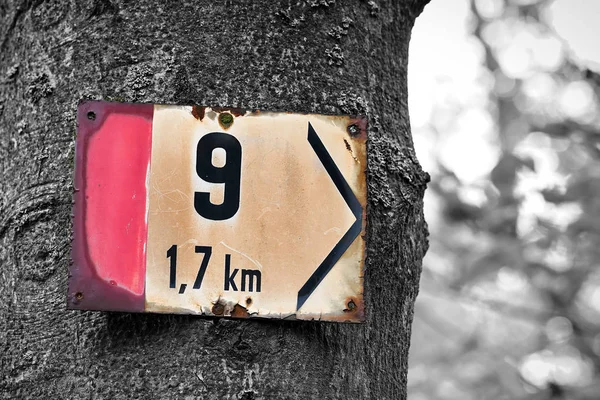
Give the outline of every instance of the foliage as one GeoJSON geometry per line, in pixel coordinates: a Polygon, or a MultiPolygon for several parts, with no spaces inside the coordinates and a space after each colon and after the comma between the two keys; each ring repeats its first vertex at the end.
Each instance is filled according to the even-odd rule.
{"type": "Polygon", "coordinates": [[[410,399],[599,399],[600,390],[600,271],[597,267],[600,254],[600,75],[580,65],[546,19],[549,0],[471,0],[472,32],[481,53],[482,67],[477,78],[486,93],[473,102],[464,102],[458,94],[441,97],[426,130],[436,144],[430,149],[434,163],[431,167],[432,181],[425,201],[431,235],[416,308],[410,363],[409,381],[410,399]],[[459,132],[465,129],[466,120],[469,146],[462,148],[448,144],[447,132],[459,132]]]}

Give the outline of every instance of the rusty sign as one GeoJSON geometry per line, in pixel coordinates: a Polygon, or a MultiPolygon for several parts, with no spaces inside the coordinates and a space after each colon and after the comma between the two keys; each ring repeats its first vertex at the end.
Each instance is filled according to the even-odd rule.
{"type": "Polygon", "coordinates": [[[79,104],[76,152],[73,261],[69,276],[68,307],[75,309],[197,314],[212,316],[269,318],[359,322],[364,319],[363,276],[365,250],[366,166],[366,120],[353,117],[247,111],[230,108],[117,103],[90,101],[79,104]]]}

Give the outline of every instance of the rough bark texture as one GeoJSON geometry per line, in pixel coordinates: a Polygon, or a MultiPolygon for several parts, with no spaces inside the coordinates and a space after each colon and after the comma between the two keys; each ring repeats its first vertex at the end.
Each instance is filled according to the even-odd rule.
{"type": "Polygon", "coordinates": [[[414,155],[407,110],[406,71],[410,29],[426,1],[388,0],[342,2],[333,0],[181,2],[106,0],[61,2],[7,0],[0,4],[0,398],[74,398],[289,399],[326,398],[353,399],[405,399],[410,326],[427,235],[422,210],[422,196],[427,180],[414,155]],[[69,311],[65,308],[71,237],[71,208],[76,106],[80,98],[140,102],[218,105],[281,111],[367,115],[369,122],[369,165],[368,250],[365,275],[366,323],[360,325],[267,321],[208,320],[195,317],[69,311]]]}

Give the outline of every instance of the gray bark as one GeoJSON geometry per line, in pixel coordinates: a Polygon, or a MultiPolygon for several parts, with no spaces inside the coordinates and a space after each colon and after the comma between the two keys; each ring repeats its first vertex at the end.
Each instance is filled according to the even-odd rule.
{"type": "Polygon", "coordinates": [[[343,2],[339,0],[180,2],[104,0],[66,2],[2,0],[0,10],[0,398],[86,398],[277,399],[335,398],[344,399],[405,399],[410,328],[423,255],[427,247],[427,230],[423,217],[422,196],[429,176],[421,170],[414,153],[407,110],[406,72],[410,29],[427,0],[387,0],[343,2]],[[365,115],[369,119],[368,230],[365,281],[366,323],[358,325],[326,323],[240,320],[210,320],[188,316],[66,311],[66,296],[72,232],[71,211],[76,106],[80,99],[232,106],[260,110],[365,115]]]}

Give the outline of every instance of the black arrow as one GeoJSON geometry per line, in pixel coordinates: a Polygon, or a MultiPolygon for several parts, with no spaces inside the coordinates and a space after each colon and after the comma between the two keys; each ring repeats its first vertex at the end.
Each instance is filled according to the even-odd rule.
{"type": "Polygon", "coordinates": [[[349,229],[322,262],[298,292],[297,307],[298,311],[337,262],[360,233],[362,229],[362,216],[363,210],[361,205],[354,193],[341,173],[317,134],[310,123],[308,125],[308,140],[313,149],[342,196],[351,210],[356,219],[349,229]]]}

